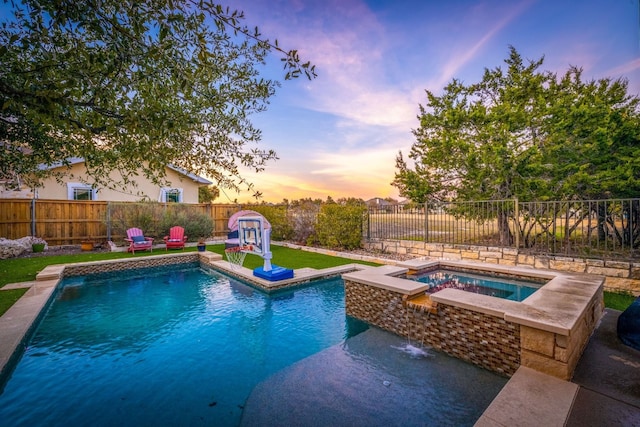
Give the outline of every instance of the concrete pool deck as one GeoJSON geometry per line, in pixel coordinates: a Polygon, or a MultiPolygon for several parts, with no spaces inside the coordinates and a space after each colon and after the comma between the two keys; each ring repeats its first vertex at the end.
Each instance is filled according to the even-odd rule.
{"type": "Polygon", "coordinates": [[[617,319],[621,311],[606,309],[604,315],[589,341],[570,382],[560,380],[525,367],[521,367],[502,390],[475,425],[479,427],[518,426],[556,426],[577,427],[594,426],[619,427],[640,426],[640,352],[623,344],[617,337],[616,331],[617,319]]]}
{"type": "MultiPolygon", "coordinates": [[[[612,310],[605,310],[605,314],[599,323],[578,363],[571,383],[525,368],[517,371],[477,422],[478,426],[536,425],[602,426],[640,426],[640,352],[624,345],[617,338],[615,331],[616,320],[620,313],[612,310]]],[[[14,352],[23,342],[31,327],[37,322],[39,314],[57,286],[58,280],[44,273],[36,282],[27,282],[5,286],[3,289],[30,287],[25,295],[0,318],[0,368],[3,373],[12,356],[19,357],[21,352],[14,352]]],[[[317,275],[320,270],[309,269],[300,273],[305,277],[317,275]]],[[[358,414],[358,407],[352,407],[353,414],[358,414]]],[[[234,272],[240,275],[245,272],[241,270],[234,272]]],[[[349,381],[348,377],[341,381],[349,381]]]]}

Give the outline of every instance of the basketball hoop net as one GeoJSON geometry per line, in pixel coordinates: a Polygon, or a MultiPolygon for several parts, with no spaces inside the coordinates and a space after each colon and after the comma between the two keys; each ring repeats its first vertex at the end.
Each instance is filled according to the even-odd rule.
{"type": "Polygon", "coordinates": [[[236,270],[242,267],[246,254],[245,250],[250,250],[249,246],[238,246],[225,249],[225,254],[232,270],[236,270]]]}

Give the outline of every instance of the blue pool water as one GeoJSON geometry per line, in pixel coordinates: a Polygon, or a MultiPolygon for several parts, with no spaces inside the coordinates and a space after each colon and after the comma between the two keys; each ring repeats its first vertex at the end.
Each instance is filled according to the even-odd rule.
{"type": "Polygon", "coordinates": [[[540,288],[541,284],[537,284],[520,280],[513,280],[505,278],[493,278],[485,276],[464,273],[442,269],[426,273],[408,276],[414,280],[429,284],[431,286],[425,293],[430,294],[446,288],[453,288],[475,293],[516,301],[522,301],[528,297],[540,288]]]}
{"type": "Polygon", "coordinates": [[[357,321],[345,317],[343,284],[341,279],[326,280],[314,285],[269,296],[226,276],[192,266],[187,268],[140,271],[124,279],[111,275],[68,279],[29,342],[24,354],[6,383],[0,397],[0,424],[8,426],[62,425],[66,426],[161,425],[238,425],[247,396],[255,385],[273,373],[299,360],[342,341],[348,336],[367,328],[357,321]]]}

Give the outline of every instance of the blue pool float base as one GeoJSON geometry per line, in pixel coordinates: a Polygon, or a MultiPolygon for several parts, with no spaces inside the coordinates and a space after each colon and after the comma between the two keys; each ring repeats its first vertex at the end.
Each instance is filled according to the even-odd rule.
{"type": "Polygon", "coordinates": [[[272,265],[272,269],[269,271],[265,271],[263,267],[254,268],[253,272],[254,276],[267,280],[272,281],[277,281],[282,280],[289,279],[294,277],[294,271],[291,269],[289,269],[275,265],[272,265]]]}

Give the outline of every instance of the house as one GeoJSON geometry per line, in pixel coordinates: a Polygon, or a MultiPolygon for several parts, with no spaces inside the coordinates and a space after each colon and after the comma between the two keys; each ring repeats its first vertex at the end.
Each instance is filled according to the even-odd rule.
{"type": "Polygon", "coordinates": [[[417,205],[409,200],[407,199],[403,199],[405,200],[400,201],[397,206],[397,211],[400,212],[404,212],[417,213],[421,211],[422,210],[422,206],[418,204],[419,205],[417,205]]]}
{"type": "Polygon", "coordinates": [[[366,201],[365,202],[370,212],[383,213],[388,212],[392,212],[394,208],[395,204],[392,203],[384,199],[379,197],[375,197],[366,201]]]}
{"type": "MultiPolygon", "coordinates": [[[[135,177],[136,186],[132,185],[114,189],[94,187],[90,184],[93,180],[87,175],[84,159],[80,158],[69,159],[70,169],[61,163],[46,167],[54,170],[59,169],[63,174],[61,182],[54,176],[44,179],[36,189],[32,190],[30,198],[65,200],[137,201],[144,200],[151,200],[163,202],[198,203],[198,187],[212,185],[211,181],[170,165],[166,166],[166,178],[168,185],[164,187],[160,187],[144,176],[135,177]]],[[[0,198],[17,197],[7,190],[0,192],[0,198]]],[[[122,181],[117,171],[112,171],[113,182],[122,181]]],[[[20,189],[23,195],[26,190],[20,189]]]]}
{"type": "MultiPolygon", "coordinates": [[[[20,174],[11,169],[6,167],[6,165],[0,168],[0,199],[13,198],[33,198],[33,191],[22,179],[20,174]]],[[[32,153],[30,149],[20,146],[16,148],[5,141],[0,141],[0,149],[6,153],[20,152],[23,155],[32,153]]]]}
{"type": "Polygon", "coordinates": [[[29,198],[33,198],[33,189],[30,188],[21,181],[19,177],[15,176],[7,176],[7,177],[0,179],[0,199],[4,199],[11,198],[16,199],[29,198]]]}

